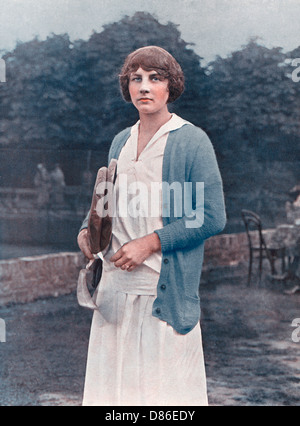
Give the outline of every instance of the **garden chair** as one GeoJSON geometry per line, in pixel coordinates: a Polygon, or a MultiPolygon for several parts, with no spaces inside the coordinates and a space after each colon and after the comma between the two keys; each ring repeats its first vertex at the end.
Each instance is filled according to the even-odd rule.
{"type": "Polygon", "coordinates": [[[263,228],[261,218],[255,213],[249,210],[243,209],[241,212],[243,221],[245,225],[248,240],[249,252],[248,286],[251,282],[252,269],[253,261],[255,253],[258,253],[259,257],[259,284],[261,283],[262,273],[263,259],[268,259],[271,269],[271,274],[274,279],[277,273],[276,270],[275,263],[277,259],[281,259],[281,264],[282,274],[284,274],[286,269],[285,261],[286,251],[285,247],[268,246],[266,242],[265,238],[263,234],[263,228]]]}

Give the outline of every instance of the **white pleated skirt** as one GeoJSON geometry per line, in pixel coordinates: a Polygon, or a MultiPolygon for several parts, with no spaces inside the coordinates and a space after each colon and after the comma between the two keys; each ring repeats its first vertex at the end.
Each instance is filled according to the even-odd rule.
{"type": "Polygon", "coordinates": [[[117,270],[108,272],[104,271],[101,280],[97,297],[97,305],[100,309],[94,313],[91,330],[87,363],[83,402],[83,406],[183,406],[189,405],[208,406],[207,398],[206,380],[200,323],[186,335],[179,334],[167,323],[152,316],[152,306],[156,296],[156,289],[145,280],[138,286],[132,286],[128,280],[128,272],[117,270]]]}

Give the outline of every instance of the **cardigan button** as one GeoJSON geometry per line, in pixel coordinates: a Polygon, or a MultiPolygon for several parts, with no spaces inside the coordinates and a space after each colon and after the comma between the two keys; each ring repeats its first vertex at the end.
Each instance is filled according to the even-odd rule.
{"type": "Polygon", "coordinates": [[[160,308],[156,308],[156,313],[159,314],[161,313],[161,309],[160,308]]]}
{"type": "Polygon", "coordinates": [[[166,257],[164,260],[165,265],[166,264],[170,263],[169,262],[169,261],[166,257]]]}
{"type": "Polygon", "coordinates": [[[165,290],[166,289],[166,285],[164,284],[162,284],[161,287],[162,290],[165,290]]]}

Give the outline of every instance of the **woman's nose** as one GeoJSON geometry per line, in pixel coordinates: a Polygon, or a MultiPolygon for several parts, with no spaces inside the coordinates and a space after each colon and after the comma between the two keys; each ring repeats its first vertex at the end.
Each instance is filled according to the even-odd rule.
{"type": "Polygon", "coordinates": [[[150,88],[149,86],[149,82],[148,81],[144,79],[145,80],[142,80],[140,88],[140,92],[142,93],[143,92],[149,92],[150,88]]]}

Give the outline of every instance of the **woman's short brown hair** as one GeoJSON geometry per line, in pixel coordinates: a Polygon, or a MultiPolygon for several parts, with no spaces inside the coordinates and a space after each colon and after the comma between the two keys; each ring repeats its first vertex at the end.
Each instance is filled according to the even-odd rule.
{"type": "Polygon", "coordinates": [[[184,76],[181,67],[172,55],[161,47],[155,46],[146,46],[135,51],[128,55],[122,68],[119,78],[122,94],[126,102],[131,102],[131,99],[129,91],[129,82],[131,73],[136,72],[139,67],[140,67],[146,71],[150,71],[155,70],[160,75],[169,80],[169,94],[168,103],[174,102],[184,92],[184,76]]]}

